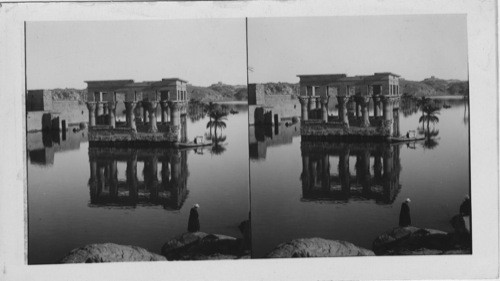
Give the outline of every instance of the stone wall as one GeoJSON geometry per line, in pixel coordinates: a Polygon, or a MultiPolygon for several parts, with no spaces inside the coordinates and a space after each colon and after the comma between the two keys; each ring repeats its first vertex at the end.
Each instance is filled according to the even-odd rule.
{"type": "MultiPolygon", "coordinates": [[[[294,117],[300,117],[301,113],[300,103],[297,99],[293,99],[288,95],[277,95],[273,96],[266,96],[265,98],[266,102],[265,106],[253,105],[249,105],[249,125],[259,124],[259,116],[260,110],[264,111],[271,116],[278,115],[278,119],[281,121],[285,119],[290,119],[294,117]]],[[[274,118],[272,116],[270,124],[274,123],[274,118]]]]}
{"type": "Polygon", "coordinates": [[[89,128],[88,139],[91,144],[108,146],[107,145],[136,145],[145,144],[150,145],[159,144],[157,145],[172,144],[178,142],[179,128],[178,126],[170,126],[165,124],[157,123],[158,132],[152,133],[147,132],[148,126],[144,125],[139,125],[137,128],[138,132],[134,132],[129,128],[125,127],[121,127],[113,129],[109,126],[98,126],[89,128]]]}
{"type": "Polygon", "coordinates": [[[26,98],[26,111],[48,111],[52,110],[52,92],[49,90],[29,90],[27,95],[26,98]]]}
{"type": "Polygon", "coordinates": [[[302,122],[301,129],[301,135],[308,137],[351,137],[374,138],[386,138],[390,137],[390,128],[392,124],[392,121],[385,121],[381,122],[380,126],[359,127],[351,126],[349,127],[345,126],[339,122],[329,122],[327,123],[319,121],[308,121],[302,122]]]}
{"type": "Polygon", "coordinates": [[[86,104],[81,104],[77,101],[54,101],[52,105],[53,111],[59,113],[60,119],[66,121],[67,126],[74,125],[84,122],[84,123],[88,122],[88,110],[86,104]]]}

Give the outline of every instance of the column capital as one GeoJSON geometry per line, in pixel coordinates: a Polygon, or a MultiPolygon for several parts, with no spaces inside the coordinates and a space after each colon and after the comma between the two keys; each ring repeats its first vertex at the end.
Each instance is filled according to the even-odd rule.
{"type": "Polygon", "coordinates": [[[172,110],[176,110],[180,109],[181,105],[180,106],[180,102],[169,101],[168,104],[168,105],[172,110]]]}
{"type": "Polygon", "coordinates": [[[97,103],[95,102],[87,102],[87,107],[89,111],[95,110],[96,106],[97,103]]]}
{"type": "Polygon", "coordinates": [[[152,110],[156,109],[157,105],[158,107],[158,102],[156,101],[149,101],[145,102],[146,107],[148,110],[152,110]]]}
{"type": "Polygon", "coordinates": [[[309,97],[305,96],[299,96],[299,98],[298,98],[300,103],[302,104],[300,105],[307,105],[308,101],[309,101],[309,97]]]}
{"type": "Polygon", "coordinates": [[[368,105],[370,101],[370,97],[368,96],[361,96],[360,95],[359,100],[363,106],[364,106],[368,105]]]}

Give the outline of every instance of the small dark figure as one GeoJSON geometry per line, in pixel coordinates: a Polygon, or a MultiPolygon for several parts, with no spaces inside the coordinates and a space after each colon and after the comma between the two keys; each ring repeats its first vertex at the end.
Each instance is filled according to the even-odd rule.
{"type": "Polygon", "coordinates": [[[411,220],[409,204],[411,202],[409,198],[408,198],[402,203],[401,208],[399,220],[399,226],[402,227],[410,226],[411,224],[411,220]]]}
{"type": "Polygon", "coordinates": [[[409,132],[406,133],[406,138],[409,138],[409,132]]]}
{"type": "Polygon", "coordinates": [[[191,232],[196,232],[200,230],[200,228],[199,215],[197,209],[200,207],[198,206],[200,205],[196,204],[191,208],[190,212],[188,224],[188,231],[191,232]]]}
{"type": "Polygon", "coordinates": [[[470,216],[471,214],[471,203],[470,198],[467,194],[464,199],[464,200],[460,206],[460,214],[463,216],[470,216]]]}

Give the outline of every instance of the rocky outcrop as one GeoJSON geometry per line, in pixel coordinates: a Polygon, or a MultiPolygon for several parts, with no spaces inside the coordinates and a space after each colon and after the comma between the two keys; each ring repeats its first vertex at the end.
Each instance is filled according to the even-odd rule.
{"type": "Polygon", "coordinates": [[[83,247],[72,250],[69,254],[62,259],[60,263],[91,263],[114,262],[148,261],[159,261],[166,260],[166,258],[160,255],[152,253],[140,247],[120,245],[111,243],[106,243],[102,244],[90,244],[83,247]]]}
{"type": "Polygon", "coordinates": [[[471,254],[471,248],[469,244],[461,238],[457,237],[456,233],[447,233],[442,231],[430,229],[426,229],[409,226],[407,227],[400,227],[394,228],[376,238],[373,243],[373,250],[376,255],[429,255],[452,254],[471,254]]]}
{"type": "Polygon", "coordinates": [[[373,256],[374,254],[372,251],[359,247],[351,243],[343,241],[322,239],[323,238],[307,238],[303,239],[298,239],[278,245],[276,248],[266,255],[267,258],[285,258],[308,257],[327,257],[350,256],[373,256]]]}
{"type": "Polygon", "coordinates": [[[161,253],[169,260],[202,260],[225,259],[237,259],[250,258],[250,253],[246,248],[243,240],[228,236],[217,234],[209,234],[202,232],[187,232],[168,241],[162,246],[161,253]]]}

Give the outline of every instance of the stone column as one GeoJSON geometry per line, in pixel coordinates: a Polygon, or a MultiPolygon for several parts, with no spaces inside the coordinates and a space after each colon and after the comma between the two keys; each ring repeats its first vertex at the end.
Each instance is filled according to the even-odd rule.
{"type": "MultiPolygon", "coordinates": [[[[142,102],[138,102],[134,113],[135,115],[136,122],[138,121],[142,122],[143,111],[143,107],[141,103],[142,102]]],[[[127,122],[128,124],[128,121],[127,122]]]]}
{"type": "Polygon", "coordinates": [[[308,106],[308,110],[310,114],[312,110],[315,109],[315,102],[314,97],[309,97],[308,106]]]}
{"type": "Polygon", "coordinates": [[[393,118],[394,132],[394,136],[399,136],[400,134],[399,117],[399,108],[395,110],[393,108],[393,118]]]}
{"type": "Polygon", "coordinates": [[[160,102],[161,110],[161,122],[165,124],[166,123],[168,122],[168,102],[164,100],[160,102]]]}
{"type": "Polygon", "coordinates": [[[363,118],[361,123],[363,127],[368,127],[370,126],[369,115],[369,97],[361,97],[361,101],[362,115],[363,118]]]}
{"type": "Polygon", "coordinates": [[[176,126],[180,126],[180,106],[178,102],[169,102],[170,113],[171,115],[170,121],[171,125],[176,126]]]}
{"type": "Polygon", "coordinates": [[[102,124],[102,120],[103,110],[103,103],[104,102],[100,101],[98,103],[97,101],[96,112],[96,124],[102,124]]]}
{"type": "Polygon", "coordinates": [[[308,120],[308,107],[307,109],[308,103],[308,98],[306,97],[301,97],[303,96],[299,97],[299,101],[301,105],[301,120],[306,121],[308,120]]]}
{"type": "Polygon", "coordinates": [[[144,101],[142,102],[141,103],[143,110],[143,122],[145,125],[148,121],[149,123],[148,112],[148,104],[144,101]]]}
{"type": "Polygon", "coordinates": [[[383,117],[385,121],[391,120],[390,117],[391,116],[390,109],[390,101],[389,97],[385,96],[382,96],[383,110],[383,117]]]}
{"type": "Polygon", "coordinates": [[[157,126],[156,115],[156,111],[158,103],[159,102],[153,101],[149,101],[147,107],[149,114],[149,127],[148,132],[152,133],[156,133],[158,131],[157,126]]]}
{"type": "Polygon", "coordinates": [[[103,115],[107,115],[109,114],[108,103],[109,102],[103,102],[103,115]]]}
{"type": "Polygon", "coordinates": [[[328,103],[328,99],[326,98],[321,98],[321,105],[322,115],[322,119],[324,122],[328,122],[328,115],[327,111],[328,103]]]}
{"type": "Polygon", "coordinates": [[[135,102],[125,102],[126,112],[127,117],[128,121],[127,125],[134,131],[137,131],[135,120],[134,111],[135,108],[137,103],[135,102]]]}
{"type": "Polygon", "coordinates": [[[115,128],[116,126],[116,121],[115,117],[116,109],[116,102],[108,102],[109,114],[109,126],[110,124],[111,128],[115,128]]]}
{"type": "Polygon", "coordinates": [[[379,108],[380,100],[380,96],[376,95],[377,96],[373,96],[374,106],[374,117],[378,117],[379,115],[379,108]]]}
{"type": "Polygon", "coordinates": [[[95,117],[96,109],[96,103],[94,102],[87,102],[87,105],[89,117],[89,127],[92,127],[96,125],[96,115],[95,117]]]}
{"type": "Polygon", "coordinates": [[[349,122],[347,114],[347,107],[348,97],[346,96],[337,96],[338,101],[339,117],[339,121],[342,122],[348,126],[349,126],[349,122]]]}
{"type": "Polygon", "coordinates": [[[360,103],[360,99],[357,97],[353,98],[355,99],[355,110],[356,118],[359,118],[361,114],[360,115],[360,110],[361,106],[360,103]]]}

